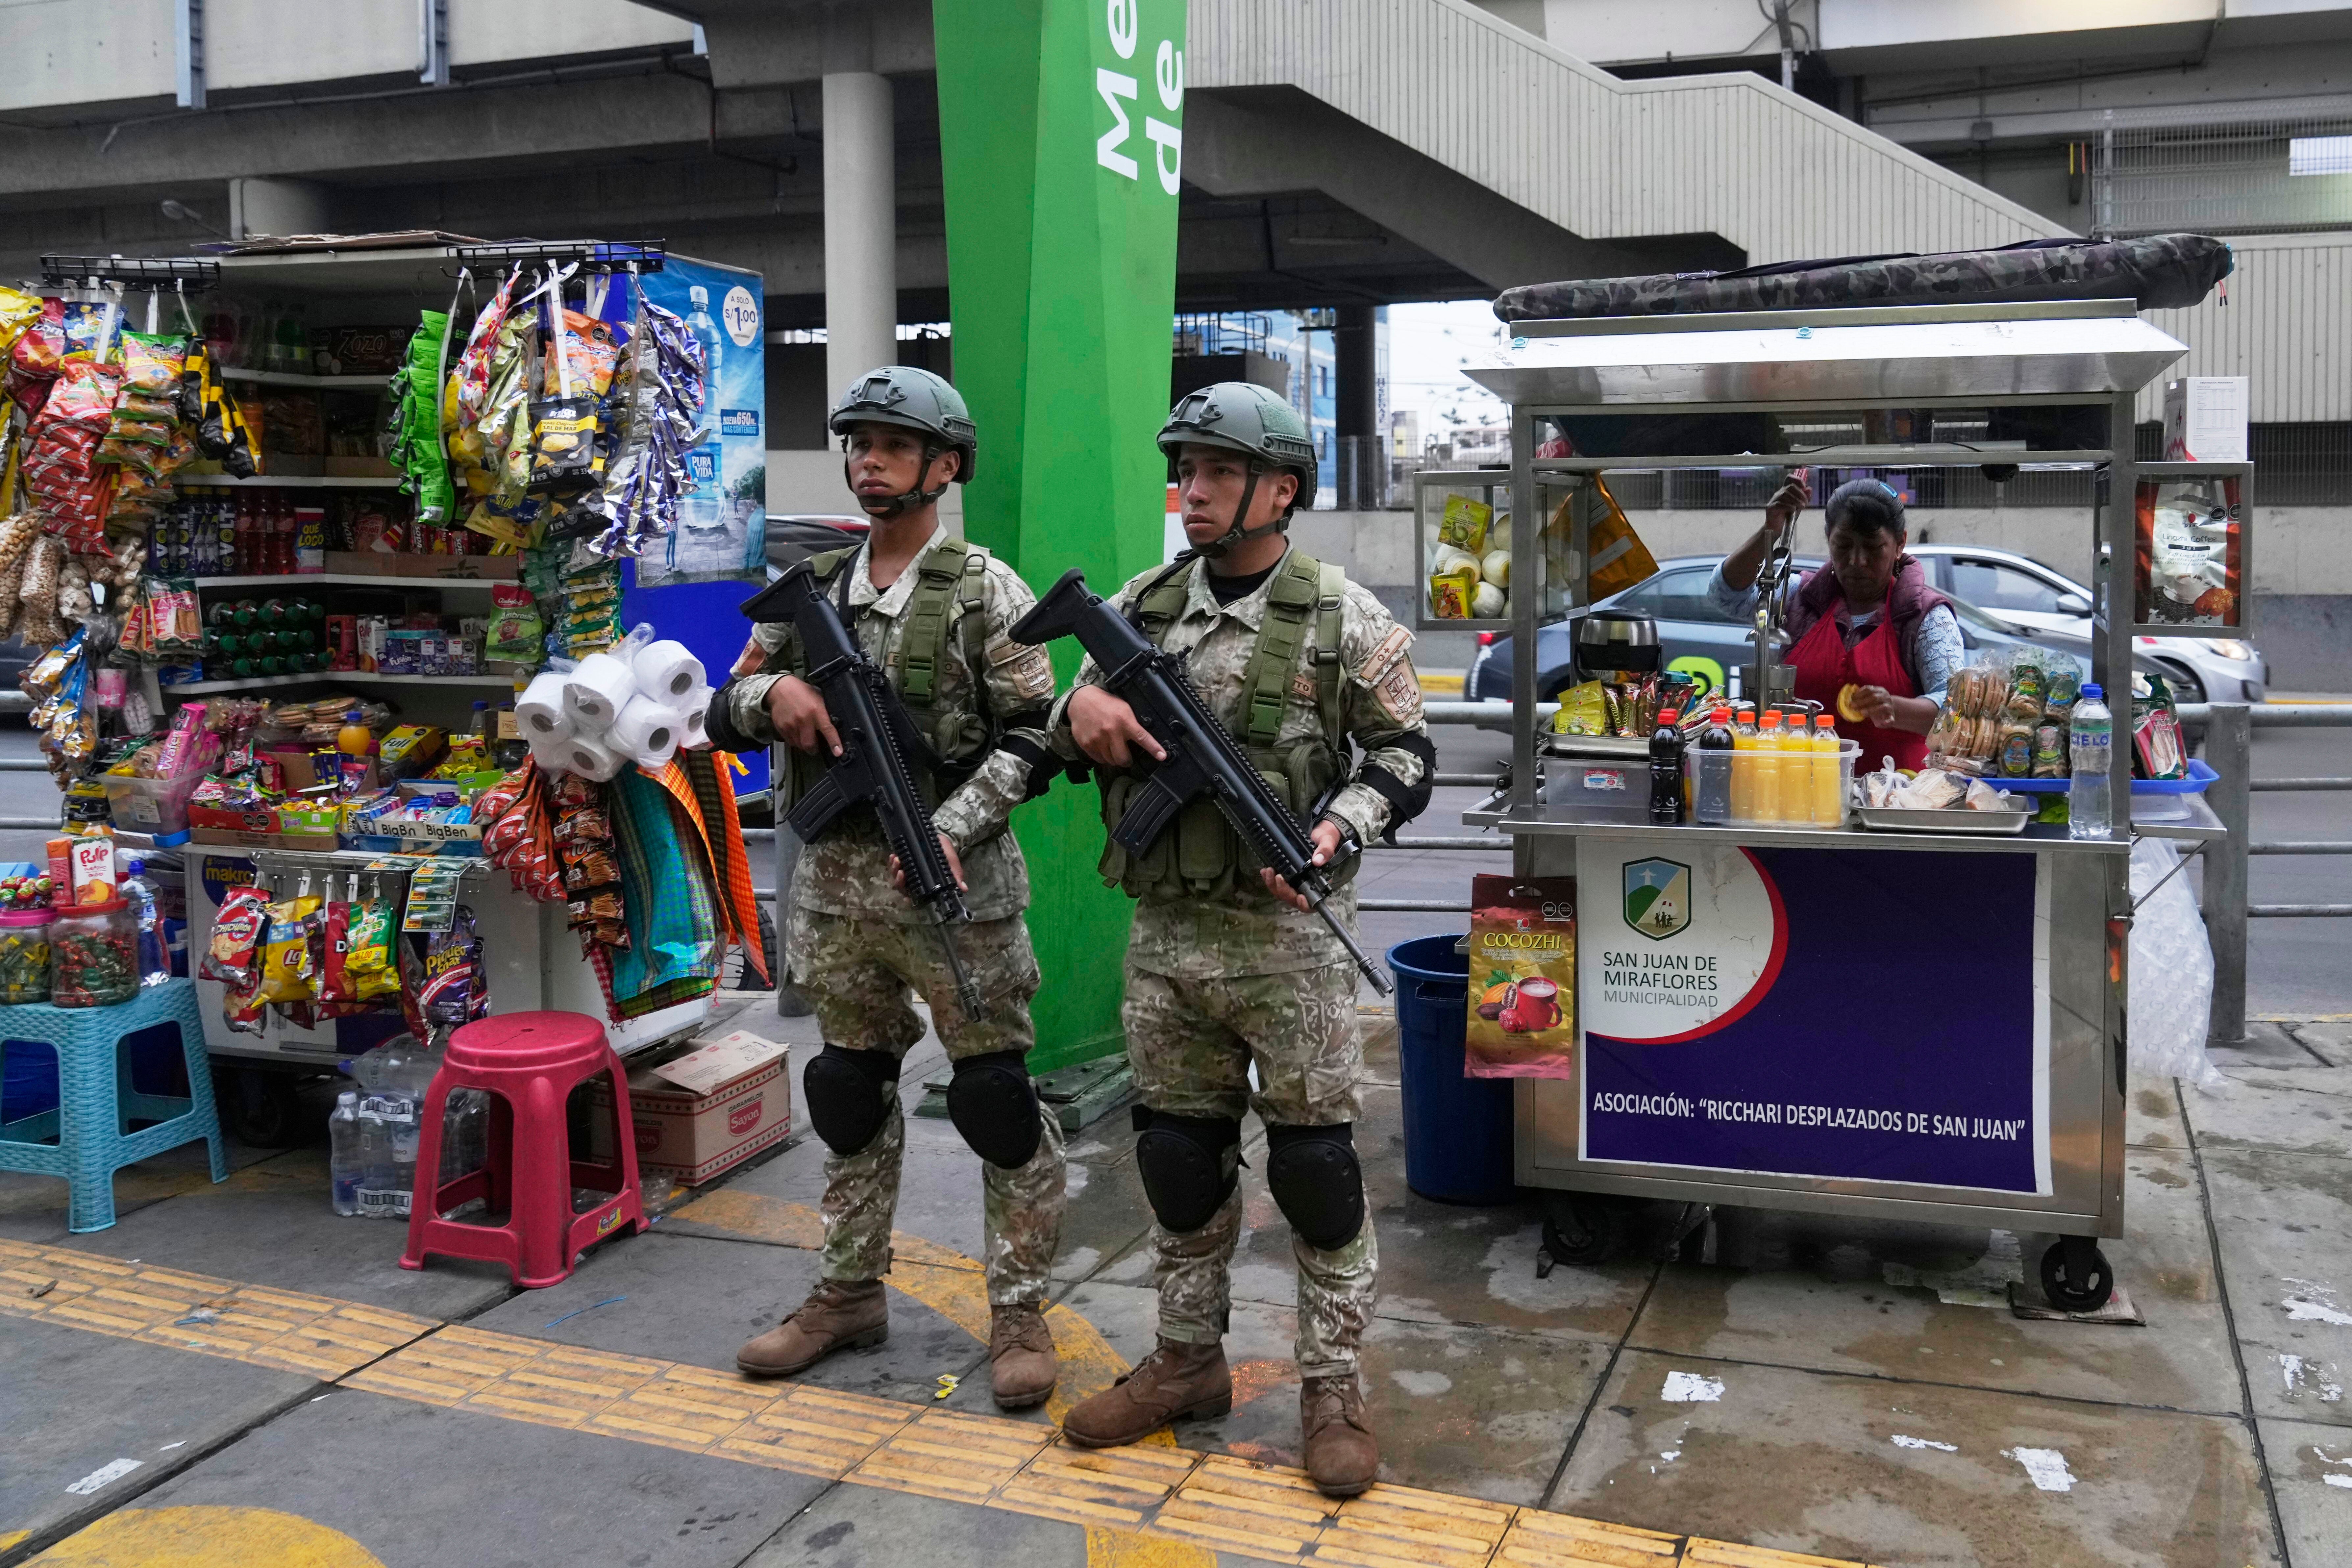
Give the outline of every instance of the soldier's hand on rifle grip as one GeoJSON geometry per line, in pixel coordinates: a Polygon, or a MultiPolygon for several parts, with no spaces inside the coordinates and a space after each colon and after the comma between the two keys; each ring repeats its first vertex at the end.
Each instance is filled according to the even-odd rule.
{"type": "Polygon", "coordinates": [[[1084,754],[1101,766],[1124,769],[1133,764],[1133,751],[1139,750],[1155,761],[1165,761],[1166,753],[1125,700],[1100,687],[1080,686],[1074,690],[1066,709],[1073,740],[1084,754]]]}
{"type": "MultiPolygon", "coordinates": [[[[1339,853],[1346,831],[1339,825],[1327,818],[1318,823],[1309,835],[1317,848],[1311,863],[1319,868],[1329,864],[1339,853]]],[[[1303,911],[1310,910],[1312,907],[1307,898],[1293,889],[1287,880],[1280,877],[1270,868],[1261,868],[1261,877],[1265,885],[1276,897],[1303,911]]]]}
{"type": "MultiPolygon", "coordinates": [[[[969,890],[956,846],[944,831],[938,835],[942,852],[959,892],[965,892],[969,890]]],[[[903,894],[906,890],[905,871],[898,857],[893,853],[890,859],[895,887],[903,894]]]]}
{"type": "Polygon", "coordinates": [[[802,752],[814,752],[820,749],[820,739],[826,753],[838,758],[843,749],[822,694],[814,686],[795,676],[787,675],[774,682],[767,696],[768,715],[778,735],[792,747],[802,752]]]}

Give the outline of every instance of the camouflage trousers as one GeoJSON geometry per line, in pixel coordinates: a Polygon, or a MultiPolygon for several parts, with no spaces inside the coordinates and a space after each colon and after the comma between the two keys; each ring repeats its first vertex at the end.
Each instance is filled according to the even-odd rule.
{"type": "MultiPolygon", "coordinates": [[[[1140,969],[1129,963],[1122,1017],[1140,1100],[1153,1110],[1175,1115],[1238,1118],[1252,1109],[1269,1125],[1331,1125],[1357,1121],[1362,1061],[1356,1013],[1357,974],[1349,962],[1282,973],[1204,979],[1174,978],[1140,969]],[[1258,1088],[1252,1094],[1248,1073],[1255,1063],[1258,1088]]],[[[1369,1213],[1358,1236],[1343,1247],[1322,1251],[1294,1235],[1290,1243],[1297,1273],[1296,1358],[1304,1377],[1351,1373],[1376,1300],[1377,1238],[1369,1213]]],[[[1238,1185],[1205,1226],[1185,1234],[1153,1226],[1160,1336],[1182,1342],[1213,1343],[1225,1333],[1230,1306],[1230,1265],[1243,1229],[1244,1196],[1238,1185]]]]}
{"type": "MultiPolygon", "coordinates": [[[[1027,1051],[1035,1042],[1029,1005],[1039,981],[1025,922],[1019,915],[953,928],[958,952],[988,1006],[984,1020],[965,1017],[935,931],[927,926],[826,914],[795,907],[786,934],[784,963],[811,1002],[828,1044],[903,1057],[924,1035],[923,1021],[911,1004],[917,993],[926,1000],[950,1060],[1002,1050],[1027,1051]]],[[[1046,1112],[1037,1150],[1024,1166],[1009,1169],[982,1161],[985,1268],[991,1305],[1045,1304],[1066,1208],[1064,1142],[1058,1121],[1046,1112]]],[[[829,1154],[823,1205],[824,1279],[845,1281],[876,1279],[887,1272],[905,1146],[904,1117],[894,1091],[881,1129],[866,1147],[850,1155],[829,1154]]]]}

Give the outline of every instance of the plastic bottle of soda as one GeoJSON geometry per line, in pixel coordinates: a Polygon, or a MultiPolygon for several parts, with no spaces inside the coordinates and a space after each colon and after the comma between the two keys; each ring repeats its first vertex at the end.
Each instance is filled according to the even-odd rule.
{"type": "Polygon", "coordinates": [[[1683,822],[1684,800],[1683,785],[1685,743],[1678,726],[1679,712],[1670,708],[1660,712],[1649,744],[1651,789],[1648,817],[1653,825],[1674,826],[1683,822]]]}
{"type": "Polygon", "coordinates": [[[1693,818],[1701,825],[1726,826],[1733,819],[1731,767],[1735,742],[1731,709],[1719,703],[1711,710],[1706,728],[1697,736],[1693,748],[1700,753],[1693,818]]]}

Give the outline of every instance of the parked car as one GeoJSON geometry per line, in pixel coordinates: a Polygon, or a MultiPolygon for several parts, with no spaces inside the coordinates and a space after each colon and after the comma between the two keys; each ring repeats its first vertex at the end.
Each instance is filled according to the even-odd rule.
{"type": "MultiPolygon", "coordinates": [[[[2067,632],[2087,638],[2093,631],[2091,590],[2047,565],[2013,552],[1964,544],[1918,544],[1909,551],[1929,569],[1935,587],[2002,618],[2026,627],[2067,632]]],[[[2252,645],[2241,639],[2187,637],[2144,637],[2137,639],[2140,651],[2166,675],[2180,701],[2263,701],[2270,679],[2267,664],[2252,645]]]]}
{"type": "MultiPolygon", "coordinates": [[[[1595,608],[1631,610],[1651,616],[1657,624],[1663,663],[1703,675],[1717,692],[1724,689],[1729,670],[1752,659],[1753,621],[1724,616],[1708,599],[1705,589],[1720,556],[1670,558],[1650,579],[1601,601],[1595,608]]],[[[2032,645],[2073,655],[2086,674],[2092,663],[2089,637],[2071,630],[2024,626],[2001,615],[1990,614],[1954,595],[1954,612],[1969,650],[2032,645]]],[[[1538,690],[1541,700],[1550,700],[1574,681],[1573,626],[1585,612],[1581,610],[1538,630],[1538,690]]],[[[1507,700],[1511,697],[1512,638],[1488,633],[1465,678],[1465,699],[1507,700]]],[[[2135,654],[2136,668],[2170,673],[2144,651],[2135,654]]],[[[1819,559],[1799,557],[1794,564],[1800,573],[1822,564],[1819,559]]]]}
{"type": "Polygon", "coordinates": [[[814,554],[863,542],[870,528],[869,520],[863,515],[828,514],[770,514],[765,519],[766,552],[771,567],[779,570],[814,554]]]}
{"type": "Polygon", "coordinates": [[[0,713],[29,714],[33,700],[21,688],[18,679],[41,651],[28,647],[21,638],[12,637],[0,645],[0,713]]]}

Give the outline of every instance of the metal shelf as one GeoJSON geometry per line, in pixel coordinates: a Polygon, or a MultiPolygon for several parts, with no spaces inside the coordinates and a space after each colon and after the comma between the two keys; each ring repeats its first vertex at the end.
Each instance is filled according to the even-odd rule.
{"type": "Polygon", "coordinates": [[[328,374],[272,371],[226,366],[216,367],[216,374],[222,380],[246,382],[267,385],[327,390],[348,389],[377,389],[388,385],[391,374],[328,374]]]}
{"type": "Polygon", "coordinates": [[[517,585],[512,578],[415,577],[392,574],[330,573],[299,573],[289,574],[202,576],[192,579],[196,589],[254,587],[290,583],[298,584],[370,586],[494,587],[517,585]]]}
{"type": "Polygon", "coordinates": [[[379,476],[306,476],[258,474],[247,479],[228,475],[184,472],[173,477],[175,484],[184,487],[321,488],[396,489],[404,481],[401,475],[379,476]]]}
{"type": "Polygon", "coordinates": [[[303,684],[356,683],[394,685],[492,687],[511,690],[516,687],[512,675],[432,676],[385,674],[378,672],[331,670],[293,675],[251,677],[162,685],[162,691],[174,695],[196,695],[303,684]]]}

